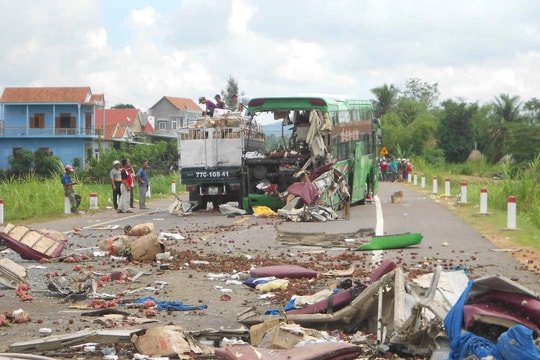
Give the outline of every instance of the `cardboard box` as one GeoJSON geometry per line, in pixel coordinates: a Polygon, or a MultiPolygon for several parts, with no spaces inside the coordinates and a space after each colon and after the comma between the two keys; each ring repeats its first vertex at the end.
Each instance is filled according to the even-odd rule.
{"type": "Polygon", "coordinates": [[[402,191],[398,191],[391,195],[391,202],[394,203],[402,203],[403,201],[403,195],[402,191]]]}

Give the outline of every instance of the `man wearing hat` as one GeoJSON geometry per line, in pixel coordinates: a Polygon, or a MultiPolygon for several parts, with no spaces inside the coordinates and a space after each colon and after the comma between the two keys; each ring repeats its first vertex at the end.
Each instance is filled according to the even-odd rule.
{"type": "Polygon", "coordinates": [[[207,115],[213,118],[214,110],[216,108],[216,104],[214,103],[210,100],[205,99],[205,97],[200,97],[199,100],[199,104],[204,104],[205,106],[205,111],[203,111],[203,116],[207,115]]]}
{"type": "Polygon", "coordinates": [[[216,94],[215,97],[216,103],[216,107],[220,109],[226,109],[226,103],[222,100],[220,95],[218,94],[216,94]]]}
{"type": "Polygon", "coordinates": [[[231,97],[233,102],[237,107],[236,111],[242,113],[242,116],[246,116],[245,115],[250,99],[249,97],[244,95],[240,96],[237,95],[239,94],[235,94],[231,97]]]}
{"type": "Polygon", "coordinates": [[[122,182],[121,171],[122,166],[120,161],[116,160],[113,163],[113,167],[110,172],[110,176],[112,187],[112,196],[114,208],[116,210],[118,210],[118,201],[121,195],[121,188],[120,186],[122,182]]]}
{"type": "Polygon", "coordinates": [[[71,173],[75,170],[71,165],[65,165],[65,174],[61,178],[61,182],[64,188],[64,193],[66,197],[69,197],[71,206],[71,213],[76,213],[80,204],[81,200],[81,196],[74,191],[73,186],[78,184],[78,182],[73,182],[71,177],[71,173]]]}

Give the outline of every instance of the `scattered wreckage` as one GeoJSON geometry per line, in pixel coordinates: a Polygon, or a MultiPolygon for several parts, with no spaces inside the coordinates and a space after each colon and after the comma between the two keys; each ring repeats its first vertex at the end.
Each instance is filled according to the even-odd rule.
{"type": "MultiPolygon", "coordinates": [[[[302,296],[294,296],[285,306],[269,301],[237,314],[237,322],[243,326],[236,330],[219,330],[190,331],[174,325],[152,324],[158,321],[152,315],[155,311],[206,310],[205,304],[192,305],[179,302],[164,302],[151,297],[142,297],[131,303],[123,304],[114,295],[97,293],[97,285],[103,275],[77,283],[70,279],[55,277],[48,282],[48,290],[70,300],[91,299],[95,311],[80,314],[95,317],[102,330],[87,329],[64,335],[49,335],[36,339],[11,343],[8,350],[20,353],[46,352],[68,347],[79,347],[88,344],[132,344],[140,358],[165,357],[185,359],[196,357],[229,360],[262,359],[355,359],[387,354],[391,352],[406,356],[421,356],[433,359],[489,359],[540,358],[536,335],[540,330],[540,296],[501,275],[471,279],[465,270],[445,271],[438,265],[432,273],[410,277],[393,261],[387,258],[368,277],[360,280],[352,278],[354,271],[319,273],[303,266],[287,264],[252,268],[242,284],[254,288],[256,294],[269,296],[284,291],[293,279],[304,281],[324,276],[334,276],[343,279],[335,286],[302,296]],[[131,314],[130,309],[143,309],[144,317],[131,314]],[[125,326],[130,326],[126,329],[112,329],[125,326]]],[[[143,261],[154,261],[170,257],[151,222],[123,228],[124,234],[112,236],[98,244],[100,249],[112,256],[143,261]]],[[[0,284],[13,289],[25,281],[26,273],[24,267],[3,258],[0,262],[0,284]]],[[[106,275],[118,279],[136,279],[146,275],[143,271],[126,268],[106,275]]],[[[168,284],[156,282],[156,287],[145,286],[140,289],[158,292],[168,284]]],[[[113,348],[104,345],[103,355],[115,360],[113,348]]],[[[422,238],[420,234],[397,234],[408,240],[422,238]]],[[[133,289],[129,295],[136,295],[139,289],[133,289]]],[[[26,249],[14,247],[27,255],[26,249]]]]}
{"type": "MultiPolygon", "coordinates": [[[[294,222],[311,221],[323,222],[336,220],[350,217],[350,196],[346,180],[341,171],[333,167],[334,163],[322,167],[313,177],[306,171],[301,171],[293,176],[300,181],[291,184],[284,193],[275,193],[275,186],[264,181],[259,184],[258,188],[263,194],[251,194],[248,201],[240,208],[238,203],[232,202],[217,205],[220,213],[224,215],[244,215],[248,213],[252,213],[257,216],[278,216],[294,222]],[[343,211],[343,215],[337,214],[343,211]]],[[[168,207],[168,213],[184,216],[201,207],[194,201],[184,201],[176,195],[176,200],[168,207]]]]}

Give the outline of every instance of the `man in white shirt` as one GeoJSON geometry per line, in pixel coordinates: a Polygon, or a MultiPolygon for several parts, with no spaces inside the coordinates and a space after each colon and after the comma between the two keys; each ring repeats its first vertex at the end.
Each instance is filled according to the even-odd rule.
{"type": "Polygon", "coordinates": [[[237,105],[237,111],[242,113],[242,115],[245,115],[250,99],[249,97],[244,95],[240,96],[236,94],[232,96],[233,103],[237,105]]]}

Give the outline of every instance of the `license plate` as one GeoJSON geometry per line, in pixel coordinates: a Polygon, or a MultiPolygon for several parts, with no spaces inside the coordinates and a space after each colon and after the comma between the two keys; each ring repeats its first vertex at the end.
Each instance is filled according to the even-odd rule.
{"type": "Polygon", "coordinates": [[[211,195],[217,195],[218,193],[218,187],[216,186],[210,186],[208,189],[208,194],[211,195]]]}

